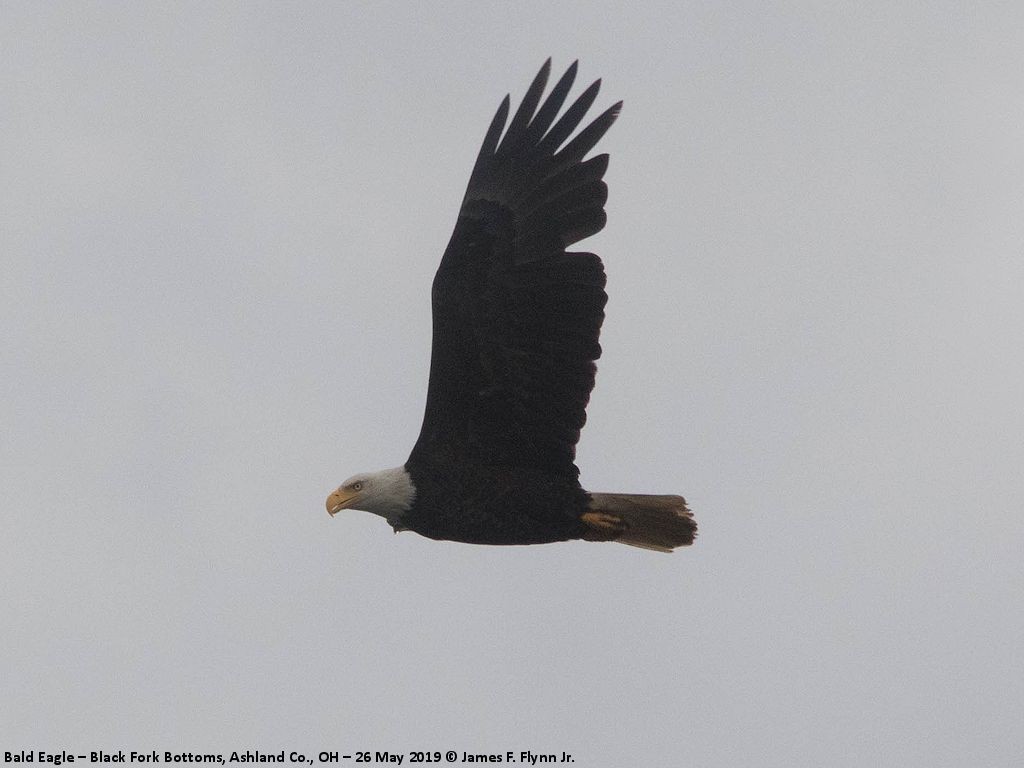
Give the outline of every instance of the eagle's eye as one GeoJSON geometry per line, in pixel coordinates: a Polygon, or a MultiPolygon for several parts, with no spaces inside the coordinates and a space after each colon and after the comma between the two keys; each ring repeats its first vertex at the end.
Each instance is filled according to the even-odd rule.
{"type": "Polygon", "coordinates": [[[363,489],[363,484],[360,480],[352,484],[352,486],[353,490],[360,491],[363,489]]]}

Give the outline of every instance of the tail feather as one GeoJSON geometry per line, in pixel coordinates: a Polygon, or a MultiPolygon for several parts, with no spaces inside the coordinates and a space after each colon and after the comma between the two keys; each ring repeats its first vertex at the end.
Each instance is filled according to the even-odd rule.
{"type": "Polygon", "coordinates": [[[618,494],[591,493],[588,511],[581,518],[588,528],[587,540],[606,541],[615,541],[634,546],[669,553],[676,547],[689,545],[693,543],[697,527],[683,497],[674,495],[618,494]]]}

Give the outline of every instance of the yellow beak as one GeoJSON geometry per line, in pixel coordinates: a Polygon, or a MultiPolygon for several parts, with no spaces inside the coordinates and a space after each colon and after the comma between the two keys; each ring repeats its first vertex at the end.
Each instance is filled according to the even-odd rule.
{"type": "Polygon", "coordinates": [[[345,491],[340,488],[330,494],[326,501],[326,507],[327,511],[332,517],[338,512],[344,509],[351,507],[358,498],[358,492],[345,491]]]}

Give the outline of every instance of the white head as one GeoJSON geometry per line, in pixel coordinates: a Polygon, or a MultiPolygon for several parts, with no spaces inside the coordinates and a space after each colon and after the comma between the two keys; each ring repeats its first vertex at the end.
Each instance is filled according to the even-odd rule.
{"type": "Polygon", "coordinates": [[[327,498],[326,509],[331,516],[344,509],[356,509],[379,515],[395,526],[402,514],[410,508],[415,497],[415,488],[409,475],[403,466],[372,473],[358,474],[347,479],[327,498]]]}

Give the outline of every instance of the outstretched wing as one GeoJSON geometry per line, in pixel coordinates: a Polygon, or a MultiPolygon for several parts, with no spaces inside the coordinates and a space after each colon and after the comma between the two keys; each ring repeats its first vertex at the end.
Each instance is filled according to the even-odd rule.
{"type": "Polygon", "coordinates": [[[509,97],[505,98],[491,124],[474,167],[454,231],[432,285],[433,346],[424,423],[410,461],[461,462],[498,467],[523,467],[576,478],[574,455],[601,350],[598,341],[606,298],[603,265],[595,254],[567,252],[566,247],[601,230],[605,223],[607,154],[583,159],[616,119],[622,102],[610,107],[567,143],[597,96],[601,81],[595,82],[555,121],[574,80],[577,66],[574,62],[538,109],[551,67],[549,59],[538,73],[499,143],[509,111],[509,97]]]}

